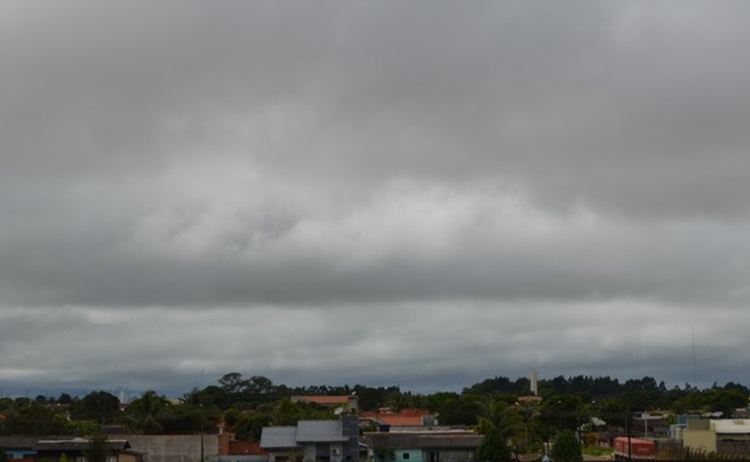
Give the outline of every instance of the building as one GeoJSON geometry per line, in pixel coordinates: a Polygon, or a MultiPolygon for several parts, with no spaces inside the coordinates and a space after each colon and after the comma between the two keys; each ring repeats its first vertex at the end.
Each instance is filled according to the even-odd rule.
{"type": "Polygon", "coordinates": [[[481,443],[483,437],[475,432],[463,430],[453,431],[423,431],[401,432],[373,432],[364,434],[364,440],[369,448],[370,456],[374,462],[476,462],[476,451],[481,443]]]}
{"type": "MultiPolygon", "coordinates": [[[[90,440],[82,438],[73,438],[75,439],[51,440],[39,440],[33,448],[36,453],[36,460],[45,460],[51,462],[57,462],[64,456],[69,462],[85,462],[86,458],[85,454],[91,443],[90,440]]],[[[109,451],[107,462],[143,462],[145,453],[141,451],[134,451],[127,440],[106,440],[106,445],[109,451]]]]}
{"type": "Polygon", "coordinates": [[[687,427],[682,433],[684,447],[696,451],[712,452],[724,455],[750,455],[750,419],[723,420],[691,419],[687,421],[687,427]]]}
{"type": "Polygon", "coordinates": [[[35,462],[36,458],[36,451],[33,449],[36,445],[39,439],[38,437],[30,436],[4,436],[0,438],[0,449],[2,449],[11,462],[35,462]]]}
{"type": "Polygon", "coordinates": [[[360,414],[360,421],[364,424],[369,424],[379,427],[386,426],[392,430],[405,427],[414,428],[428,426],[438,426],[438,421],[431,414],[429,410],[415,409],[404,409],[398,412],[395,412],[385,409],[374,412],[365,412],[360,414]]]}
{"type": "Polygon", "coordinates": [[[132,446],[147,453],[147,462],[194,462],[203,460],[207,462],[215,461],[219,452],[217,434],[183,434],[177,435],[110,435],[110,439],[127,439],[132,446]]]}
{"type": "Polygon", "coordinates": [[[268,452],[268,462],[310,462],[314,461],[327,462],[356,462],[359,458],[359,430],[358,417],[354,415],[342,415],[340,420],[317,420],[299,421],[296,426],[264,427],[262,431],[260,446],[263,450],[268,452]]]}

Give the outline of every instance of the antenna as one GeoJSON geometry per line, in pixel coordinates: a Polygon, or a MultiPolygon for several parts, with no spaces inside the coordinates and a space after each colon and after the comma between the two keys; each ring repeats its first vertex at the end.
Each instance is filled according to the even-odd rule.
{"type": "Polygon", "coordinates": [[[695,387],[697,386],[696,381],[696,360],[695,339],[695,327],[693,324],[692,329],[692,349],[693,371],[693,386],[695,387]]]}
{"type": "Polygon", "coordinates": [[[344,409],[343,407],[339,407],[334,410],[334,415],[339,416],[343,413],[344,409]]]}

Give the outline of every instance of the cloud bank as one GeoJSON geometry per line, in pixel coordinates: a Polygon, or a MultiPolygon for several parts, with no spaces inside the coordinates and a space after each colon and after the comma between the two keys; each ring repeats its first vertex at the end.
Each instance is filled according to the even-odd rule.
{"type": "Polygon", "coordinates": [[[750,292],[747,135],[749,65],[740,56],[748,34],[741,19],[750,7],[742,2],[663,2],[458,5],[440,2],[358,4],[327,2],[313,4],[161,2],[147,5],[78,1],[64,5],[0,2],[0,54],[6,70],[0,77],[0,306],[0,387],[6,390],[119,387],[180,392],[235,370],[289,384],[336,383],[394,384],[420,391],[462,388],[489,376],[525,376],[532,367],[542,375],[610,375],[624,379],[650,375],[671,384],[749,381],[746,362],[735,353],[749,347],[742,325],[750,292]]]}

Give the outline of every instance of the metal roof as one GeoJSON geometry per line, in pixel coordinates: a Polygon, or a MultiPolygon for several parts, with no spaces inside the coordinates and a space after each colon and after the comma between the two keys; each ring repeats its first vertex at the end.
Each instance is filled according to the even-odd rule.
{"type": "Polygon", "coordinates": [[[750,434],[750,420],[746,419],[735,419],[733,420],[710,420],[714,430],[717,434],[750,434]]]}
{"type": "Polygon", "coordinates": [[[297,428],[293,426],[281,426],[279,427],[263,427],[261,437],[260,447],[264,449],[278,449],[293,448],[297,446],[296,438],[297,428]]]}
{"type": "MultiPolygon", "coordinates": [[[[61,451],[68,450],[73,451],[80,450],[82,451],[87,449],[90,444],[90,440],[79,438],[69,440],[39,440],[33,449],[37,451],[61,451]]],[[[106,440],[106,444],[110,450],[119,451],[124,451],[131,448],[131,446],[127,440],[106,440]]]]}
{"type": "Polygon", "coordinates": [[[349,440],[349,436],[342,436],[342,422],[339,420],[310,420],[308,421],[299,421],[297,427],[297,432],[296,439],[298,443],[329,442],[344,442],[349,440]]]}
{"type": "Polygon", "coordinates": [[[6,449],[32,449],[36,445],[39,440],[39,436],[0,436],[0,447],[6,449]]]}

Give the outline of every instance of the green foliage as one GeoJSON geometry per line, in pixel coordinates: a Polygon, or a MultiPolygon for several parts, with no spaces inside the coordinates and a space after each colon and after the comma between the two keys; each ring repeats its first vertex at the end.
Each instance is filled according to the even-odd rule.
{"type": "Polygon", "coordinates": [[[106,462],[110,451],[107,442],[106,436],[102,432],[98,432],[92,435],[88,445],[84,452],[87,462],[106,462]]]}
{"type": "Polygon", "coordinates": [[[427,403],[429,408],[433,413],[438,414],[441,424],[448,425],[465,425],[470,426],[477,425],[479,416],[482,414],[482,404],[477,395],[460,395],[456,393],[443,392],[432,395],[427,398],[427,403]]]}
{"type": "Polygon", "coordinates": [[[82,437],[94,434],[101,431],[101,426],[98,422],[91,420],[75,420],[70,422],[71,433],[78,437],[82,437]]]}
{"type": "Polygon", "coordinates": [[[466,388],[461,392],[439,392],[428,395],[413,394],[396,386],[385,387],[312,385],[293,388],[275,384],[268,378],[256,375],[246,379],[238,372],[231,372],[221,377],[217,384],[185,393],[176,405],[153,391],[147,392],[130,404],[123,413],[115,396],[103,391],[92,392],[80,400],[64,393],[57,399],[0,398],[0,410],[7,418],[0,424],[0,434],[26,434],[30,433],[86,435],[98,430],[102,423],[122,423],[139,433],[156,434],[211,432],[222,417],[227,429],[235,433],[239,439],[258,440],[263,425],[294,425],[300,419],[329,419],[334,417],[331,410],[309,403],[292,403],[289,398],[294,395],[350,395],[355,391],[362,411],[376,410],[386,406],[394,410],[410,408],[429,409],[441,424],[473,426],[484,435],[496,430],[513,452],[532,452],[562,430],[580,428],[593,431],[589,425],[591,416],[601,417],[611,426],[624,427],[635,411],[648,411],[656,408],[681,412],[721,412],[728,418],[738,408],[747,407],[749,388],[733,382],[703,390],[687,384],[668,388],[650,376],[623,382],[607,377],[573,376],[539,380],[539,390],[544,399],[541,403],[518,399],[531,391],[528,378],[512,380],[505,377],[489,378],[466,388]],[[65,419],[64,410],[69,412],[72,423],[65,419]]]}
{"type": "Polygon", "coordinates": [[[42,435],[52,435],[69,433],[71,429],[68,421],[62,414],[44,405],[34,402],[27,402],[22,407],[7,415],[3,425],[3,432],[8,435],[29,435],[33,434],[42,435]]]}
{"type": "Polygon", "coordinates": [[[241,440],[259,442],[263,427],[271,425],[271,418],[270,414],[262,412],[251,412],[242,415],[237,421],[235,428],[236,439],[241,440]]]}
{"type": "Polygon", "coordinates": [[[499,430],[494,429],[486,434],[484,436],[477,451],[477,460],[484,462],[509,462],[512,458],[511,451],[499,430]]]}
{"type": "Polygon", "coordinates": [[[270,423],[275,426],[296,425],[297,421],[302,420],[331,420],[336,418],[331,409],[325,408],[313,403],[293,402],[289,399],[283,399],[277,402],[270,414],[270,423]]]}
{"type": "Polygon", "coordinates": [[[0,398],[0,412],[4,412],[8,410],[13,408],[15,403],[13,399],[8,397],[2,397],[4,398],[0,398]]]}
{"type": "Polygon", "coordinates": [[[550,455],[555,462],[583,462],[582,448],[574,432],[570,430],[563,430],[555,439],[550,455]]]}
{"type": "Polygon", "coordinates": [[[242,379],[241,373],[235,372],[231,372],[226,374],[219,379],[219,383],[221,387],[225,392],[230,393],[237,393],[241,391],[246,385],[246,381],[242,379]]]}
{"type": "Polygon", "coordinates": [[[127,407],[122,421],[133,430],[146,434],[162,434],[164,430],[163,424],[159,421],[164,418],[170,404],[168,400],[162,396],[158,395],[153,391],[145,391],[141,397],[130,403],[127,407]]]}
{"type": "Polygon", "coordinates": [[[167,410],[156,418],[161,426],[161,432],[165,434],[184,434],[197,433],[202,431],[210,426],[201,408],[183,405],[170,405],[167,410]]]}
{"type": "Polygon", "coordinates": [[[395,460],[395,450],[392,448],[380,448],[375,451],[376,461],[379,462],[386,462],[390,461],[395,460]]]}
{"type": "Polygon", "coordinates": [[[71,418],[77,420],[94,420],[104,424],[112,423],[118,419],[121,414],[119,399],[114,395],[105,391],[96,391],[88,394],[82,399],[71,402],[68,408],[71,418]]]}
{"type": "Polygon", "coordinates": [[[594,446],[588,446],[582,449],[583,454],[597,457],[601,458],[602,457],[608,457],[612,455],[613,449],[609,448],[594,446]]]}

